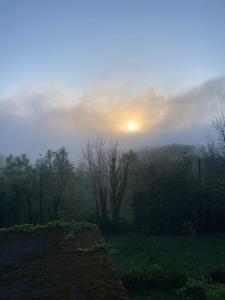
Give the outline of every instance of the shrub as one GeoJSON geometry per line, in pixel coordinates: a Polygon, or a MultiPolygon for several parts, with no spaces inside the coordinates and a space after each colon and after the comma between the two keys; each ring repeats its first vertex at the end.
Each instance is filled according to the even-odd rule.
{"type": "Polygon", "coordinates": [[[79,252],[84,254],[93,252],[103,249],[107,249],[107,247],[104,240],[102,239],[103,240],[95,241],[94,241],[90,247],[86,248],[79,248],[78,247],[77,252],[79,252]]]}
{"type": "Polygon", "coordinates": [[[224,300],[225,298],[225,287],[221,285],[210,285],[207,291],[207,300],[224,300]]]}
{"type": "Polygon", "coordinates": [[[14,233],[19,232],[33,232],[38,229],[43,227],[42,226],[42,225],[26,224],[21,224],[19,225],[15,225],[11,227],[4,228],[0,228],[0,232],[16,232],[14,233]]]}
{"type": "Polygon", "coordinates": [[[190,279],[182,288],[177,291],[177,293],[180,297],[181,295],[181,299],[186,300],[206,300],[207,298],[205,290],[206,286],[206,282],[202,280],[200,280],[190,279]]]}
{"type": "Polygon", "coordinates": [[[72,236],[81,230],[86,229],[90,229],[96,226],[96,225],[89,223],[85,221],[78,221],[80,222],[74,221],[66,221],[57,220],[49,222],[47,224],[43,225],[25,224],[15,225],[11,227],[1,228],[0,227],[0,232],[33,232],[39,229],[49,229],[47,228],[54,229],[58,229],[56,228],[64,229],[66,233],[67,234],[72,236]]]}
{"type": "Polygon", "coordinates": [[[213,270],[210,272],[209,273],[210,280],[211,278],[213,282],[217,283],[221,283],[225,284],[225,269],[219,269],[215,270],[213,270]]]}
{"type": "Polygon", "coordinates": [[[169,290],[181,288],[186,282],[186,275],[182,272],[176,268],[172,269],[166,268],[162,266],[157,265],[153,265],[152,267],[148,269],[144,268],[140,269],[133,269],[122,274],[122,281],[129,291],[139,291],[160,290],[169,290]]]}
{"type": "Polygon", "coordinates": [[[122,274],[121,278],[128,291],[140,291],[138,290],[144,291],[149,289],[150,281],[150,272],[146,269],[134,269],[127,271],[122,274]]]}
{"type": "Polygon", "coordinates": [[[171,289],[178,289],[182,287],[186,284],[187,280],[186,274],[181,270],[175,267],[174,268],[170,267],[171,268],[167,268],[163,271],[165,272],[163,279],[164,277],[164,280],[162,288],[170,290],[171,289]]]}

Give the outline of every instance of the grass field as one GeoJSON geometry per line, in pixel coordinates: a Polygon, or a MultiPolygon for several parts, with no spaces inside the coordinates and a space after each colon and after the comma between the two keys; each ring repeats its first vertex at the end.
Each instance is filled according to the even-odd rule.
{"type": "MultiPolygon", "coordinates": [[[[225,235],[184,236],[151,236],[147,238],[138,234],[130,233],[131,234],[111,235],[105,236],[113,261],[119,272],[122,278],[124,273],[126,273],[133,269],[141,271],[143,269],[151,269],[153,265],[161,266],[166,269],[179,270],[185,274],[187,278],[191,278],[203,280],[203,277],[208,280],[210,272],[214,270],[225,270],[225,235]]],[[[132,300],[148,300],[146,299],[157,300],[167,299],[169,300],[178,299],[174,292],[156,291],[149,292],[144,295],[140,291],[137,293],[132,293],[132,300]]],[[[208,297],[207,299],[217,300],[225,299],[225,290],[222,291],[222,296],[208,297]]]]}

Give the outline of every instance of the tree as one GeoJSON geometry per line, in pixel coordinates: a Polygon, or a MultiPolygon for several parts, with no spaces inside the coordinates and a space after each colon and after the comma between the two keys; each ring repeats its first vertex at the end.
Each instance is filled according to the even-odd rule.
{"type": "Polygon", "coordinates": [[[33,168],[30,161],[24,153],[20,156],[15,156],[11,155],[6,158],[5,165],[3,169],[3,173],[5,177],[5,182],[7,191],[7,195],[9,206],[9,214],[12,224],[16,223],[20,223],[24,220],[31,223],[33,215],[32,214],[33,197],[34,191],[35,181],[33,172],[33,168]]]}
{"type": "Polygon", "coordinates": [[[36,170],[38,182],[38,188],[39,210],[39,221],[41,224],[44,220],[44,218],[51,219],[58,219],[60,216],[60,212],[63,204],[66,200],[66,193],[73,180],[74,184],[74,168],[72,164],[69,160],[67,150],[63,147],[58,150],[54,151],[49,149],[43,157],[39,157],[36,163],[36,170]],[[42,208],[45,207],[45,210],[42,208]]]}
{"type": "Polygon", "coordinates": [[[95,144],[88,142],[83,150],[83,154],[86,164],[87,168],[87,172],[89,173],[93,191],[96,209],[96,214],[98,222],[99,222],[107,226],[108,221],[108,174],[105,145],[103,139],[98,139],[95,144]]]}
{"type": "Polygon", "coordinates": [[[53,160],[52,164],[53,172],[54,189],[53,204],[53,215],[54,219],[58,219],[59,217],[59,211],[61,204],[62,206],[63,198],[65,201],[65,193],[69,184],[74,178],[74,168],[68,157],[68,153],[65,149],[64,146],[57,151],[53,152],[53,160]]]}
{"type": "Polygon", "coordinates": [[[132,156],[131,153],[125,153],[119,150],[119,146],[118,143],[113,143],[107,144],[102,138],[93,143],[88,142],[83,150],[83,154],[87,169],[91,179],[96,208],[96,215],[99,222],[104,226],[108,226],[110,220],[114,226],[117,225],[120,211],[125,194],[130,164],[132,156]]]}
{"type": "Polygon", "coordinates": [[[134,158],[134,153],[131,151],[127,153],[120,152],[118,143],[111,143],[107,151],[107,157],[109,176],[109,198],[111,209],[111,216],[113,225],[116,226],[118,225],[118,221],[119,215],[124,197],[126,190],[129,171],[131,163],[134,158]]]}
{"type": "Polygon", "coordinates": [[[182,232],[186,231],[185,224],[189,223],[194,226],[195,220],[196,198],[196,177],[193,172],[194,154],[187,156],[184,151],[180,154],[180,147],[177,146],[177,156],[174,145],[172,150],[164,147],[155,149],[147,149],[138,153],[138,159],[132,177],[134,177],[133,184],[133,199],[132,203],[133,207],[135,226],[141,231],[147,233],[161,233],[182,232]]]}

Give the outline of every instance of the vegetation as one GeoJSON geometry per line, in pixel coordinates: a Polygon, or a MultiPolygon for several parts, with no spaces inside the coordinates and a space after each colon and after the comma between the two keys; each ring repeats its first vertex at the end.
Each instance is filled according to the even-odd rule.
{"type": "Polygon", "coordinates": [[[86,248],[78,248],[77,251],[81,253],[85,254],[97,251],[102,249],[106,249],[106,245],[104,240],[99,240],[101,241],[94,241],[90,247],[86,248]]]}
{"type": "Polygon", "coordinates": [[[121,274],[121,278],[123,282],[129,291],[140,291],[145,292],[143,291],[162,290],[170,290],[183,287],[187,281],[185,273],[180,271],[175,268],[171,268],[165,267],[158,265],[154,264],[147,268],[143,267],[142,269],[136,268],[138,269],[132,268],[134,269],[127,270],[121,274]]]}
{"type": "Polygon", "coordinates": [[[222,300],[225,294],[225,285],[221,284],[221,279],[225,269],[225,235],[220,235],[178,236],[155,236],[147,237],[143,235],[132,233],[126,234],[107,234],[105,238],[114,263],[116,265],[121,278],[125,285],[128,289],[133,299],[150,299],[154,300],[169,299],[196,299],[200,300],[205,298],[193,298],[205,296],[207,300],[215,299],[222,300]],[[149,239],[152,254],[149,258],[146,239],[149,239]]]}
{"type": "Polygon", "coordinates": [[[59,219],[70,220],[84,220],[99,224],[105,230],[118,231],[122,229],[130,229],[149,234],[183,234],[206,233],[225,233],[225,180],[225,118],[222,114],[215,122],[216,136],[202,149],[191,146],[176,145],[144,150],[136,152],[122,152],[117,143],[107,143],[101,139],[94,144],[89,143],[83,148],[84,160],[76,167],[70,160],[67,152],[64,147],[56,151],[48,150],[44,156],[40,156],[33,164],[25,154],[18,156],[10,155],[0,167],[0,226],[10,226],[23,223],[42,224],[59,219]]]}
{"type": "Polygon", "coordinates": [[[206,300],[207,298],[206,290],[207,284],[206,282],[202,280],[190,279],[184,286],[177,291],[177,293],[180,297],[181,299],[188,300],[206,300]]]}
{"type": "Polygon", "coordinates": [[[108,227],[110,220],[113,227],[117,227],[118,223],[119,214],[123,201],[127,185],[129,168],[134,155],[132,152],[124,153],[120,151],[117,143],[106,145],[104,141],[101,139],[94,144],[88,143],[83,151],[84,157],[87,167],[87,171],[90,177],[92,190],[94,197],[97,220],[102,226],[108,227]]]}
{"type": "Polygon", "coordinates": [[[48,222],[48,223],[44,225],[24,224],[19,225],[15,225],[11,227],[4,228],[0,228],[0,233],[3,232],[34,232],[41,229],[48,229],[46,228],[54,229],[59,228],[64,230],[65,232],[65,239],[68,239],[73,238],[76,233],[84,229],[89,229],[95,227],[95,225],[87,222],[67,221],[62,221],[58,220],[56,221],[48,222]]]}
{"type": "MultiPolygon", "coordinates": [[[[167,299],[180,298],[192,300],[197,295],[198,299],[222,299],[224,294],[225,272],[225,263],[224,259],[225,245],[223,241],[225,229],[225,117],[222,113],[214,122],[215,136],[203,147],[176,145],[136,151],[121,151],[117,143],[107,143],[101,139],[94,143],[87,143],[83,150],[83,160],[76,167],[70,160],[67,152],[64,147],[56,151],[49,150],[33,162],[24,154],[17,156],[10,156],[1,161],[0,174],[0,226],[9,228],[0,231],[34,231],[39,228],[58,227],[65,229],[65,239],[71,239],[78,230],[91,227],[90,222],[99,224],[104,231],[108,232],[107,241],[115,263],[118,267],[122,279],[136,300],[139,296],[134,293],[154,291],[156,300],[167,293],[167,299]],[[135,233],[115,236],[111,233],[134,232],[135,233]],[[71,221],[75,219],[80,222],[71,221]]],[[[80,249],[83,253],[95,251],[106,246],[102,242],[85,249],[80,249]]]]}

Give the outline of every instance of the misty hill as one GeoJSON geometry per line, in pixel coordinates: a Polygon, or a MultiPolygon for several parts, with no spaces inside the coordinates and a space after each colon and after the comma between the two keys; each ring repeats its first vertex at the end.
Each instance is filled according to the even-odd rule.
{"type": "Polygon", "coordinates": [[[201,147],[196,145],[175,144],[168,144],[170,145],[165,145],[153,147],[149,147],[138,151],[139,154],[142,155],[146,154],[148,152],[156,156],[162,156],[167,157],[171,159],[181,159],[185,157],[185,156],[189,156],[199,154],[201,147]]]}

